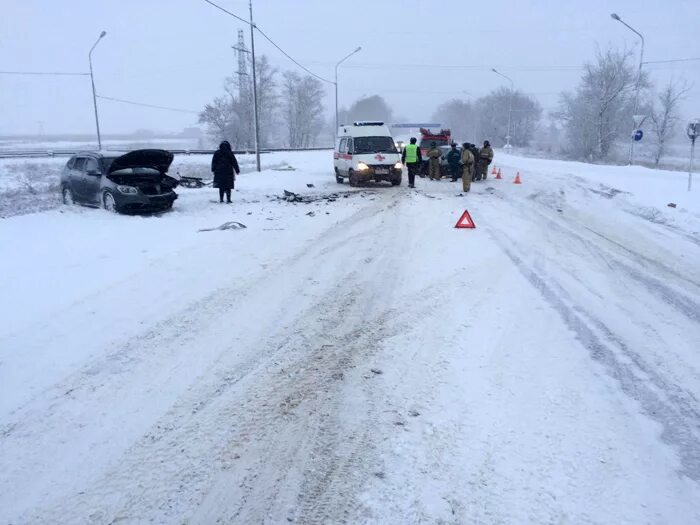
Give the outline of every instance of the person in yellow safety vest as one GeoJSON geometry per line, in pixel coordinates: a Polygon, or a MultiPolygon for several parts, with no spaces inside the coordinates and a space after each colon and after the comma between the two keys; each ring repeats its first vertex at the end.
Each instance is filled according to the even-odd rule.
{"type": "Polygon", "coordinates": [[[441,180],[440,167],[440,160],[442,156],[442,153],[438,147],[436,142],[431,142],[431,149],[427,153],[429,161],[429,176],[430,180],[441,180]]]}
{"type": "Polygon", "coordinates": [[[402,163],[406,165],[408,170],[409,183],[408,188],[415,188],[415,175],[420,169],[422,163],[421,152],[416,143],[417,139],[413,137],[410,140],[410,144],[406,145],[402,153],[402,163]]]}
{"type": "Polygon", "coordinates": [[[461,163],[463,167],[462,179],[463,185],[463,192],[470,192],[470,186],[472,181],[474,164],[474,156],[470,150],[471,143],[464,143],[461,158],[461,163]]]}

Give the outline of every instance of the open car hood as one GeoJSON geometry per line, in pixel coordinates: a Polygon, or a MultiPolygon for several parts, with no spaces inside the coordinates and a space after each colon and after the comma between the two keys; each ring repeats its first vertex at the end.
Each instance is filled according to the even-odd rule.
{"type": "Polygon", "coordinates": [[[112,174],[115,171],[132,168],[149,168],[156,169],[162,173],[166,173],[173,160],[173,154],[169,151],[158,149],[142,149],[132,151],[113,160],[109,167],[108,174],[112,174]]]}

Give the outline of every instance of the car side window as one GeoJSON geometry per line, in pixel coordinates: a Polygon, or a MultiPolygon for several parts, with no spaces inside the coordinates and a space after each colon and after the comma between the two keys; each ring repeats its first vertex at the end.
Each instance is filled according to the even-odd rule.
{"type": "Polygon", "coordinates": [[[353,151],[353,139],[351,138],[349,138],[347,142],[347,147],[346,152],[348,153],[352,153],[353,151]]]}
{"type": "Polygon", "coordinates": [[[346,143],[347,145],[347,140],[346,138],[342,138],[339,144],[339,152],[341,153],[345,153],[346,143]]]}
{"type": "Polygon", "coordinates": [[[66,167],[69,169],[73,169],[74,167],[75,161],[75,157],[71,157],[67,163],[66,167]]]}
{"type": "Polygon", "coordinates": [[[86,161],[85,170],[87,172],[99,172],[99,167],[96,159],[92,158],[88,158],[86,161]]]}
{"type": "Polygon", "coordinates": [[[87,158],[82,157],[76,157],[74,161],[73,168],[74,170],[81,171],[85,171],[85,167],[87,158]]]}

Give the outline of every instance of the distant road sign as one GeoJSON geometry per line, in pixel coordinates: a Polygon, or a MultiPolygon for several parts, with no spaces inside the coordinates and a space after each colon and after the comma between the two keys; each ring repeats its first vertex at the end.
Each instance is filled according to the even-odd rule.
{"type": "Polygon", "coordinates": [[[640,129],[639,129],[635,131],[633,137],[635,141],[641,141],[644,135],[642,130],[640,129]]]}

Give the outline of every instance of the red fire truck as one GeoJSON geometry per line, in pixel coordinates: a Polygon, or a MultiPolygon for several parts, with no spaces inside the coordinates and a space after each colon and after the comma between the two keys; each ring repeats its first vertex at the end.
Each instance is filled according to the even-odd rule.
{"type": "Polygon", "coordinates": [[[436,133],[431,132],[431,130],[426,128],[420,128],[420,134],[421,136],[419,144],[423,161],[422,164],[422,173],[427,175],[428,169],[427,151],[431,148],[431,143],[435,142],[436,147],[440,148],[444,146],[449,146],[451,143],[451,133],[450,129],[442,129],[436,133]]]}

